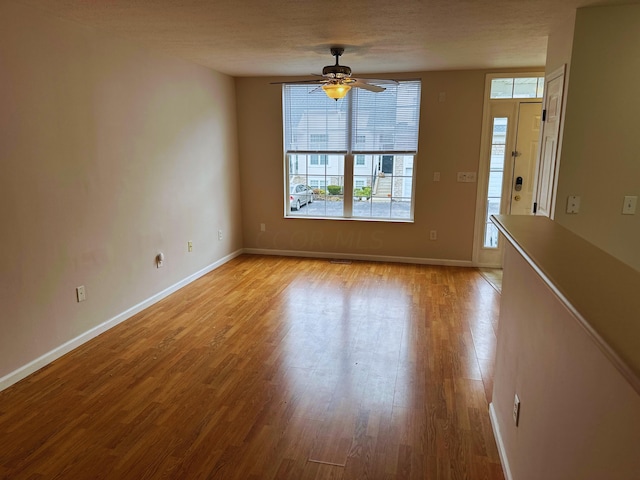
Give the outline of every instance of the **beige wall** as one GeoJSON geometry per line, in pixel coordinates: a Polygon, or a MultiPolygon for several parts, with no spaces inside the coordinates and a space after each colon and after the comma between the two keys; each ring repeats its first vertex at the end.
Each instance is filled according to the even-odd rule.
{"type": "Polygon", "coordinates": [[[182,280],[242,247],[237,150],[234,79],[188,63],[154,54],[72,23],[45,18],[33,10],[5,2],[0,5],[0,134],[0,225],[2,230],[0,256],[0,378],[182,280]],[[153,258],[160,249],[166,254],[166,267],[156,270],[153,258]],[[77,304],[74,287],[85,284],[88,300],[77,304]],[[189,239],[195,244],[193,253],[186,253],[189,239]],[[223,229],[224,241],[217,240],[217,228],[223,229]]]}
{"type": "Polygon", "coordinates": [[[640,60],[638,56],[640,41],[640,5],[583,8],[577,11],[571,66],[571,77],[569,81],[565,124],[560,165],[555,220],[636,269],[640,271],[640,209],[635,216],[621,215],[624,195],[640,195],[640,99],[634,87],[640,83],[640,60]],[[579,195],[581,199],[580,213],[576,215],[565,214],[566,200],[568,195],[579,195]]]}
{"type": "Polygon", "coordinates": [[[546,59],[546,72],[550,73],[566,64],[565,80],[568,76],[572,51],[576,12],[574,11],[565,17],[560,17],[555,20],[551,27],[548,37],[546,59]]]}
{"type": "Polygon", "coordinates": [[[635,479],[640,469],[638,450],[640,443],[640,397],[627,380],[605,355],[587,331],[513,246],[508,244],[506,250],[491,411],[496,438],[502,451],[503,466],[510,474],[509,478],[520,480],[572,480],[635,479]],[[517,428],[512,416],[515,393],[520,398],[520,417],[517,428]]]}
{"type": "Polygon", "coordinates": [[[471,262],[476,200],[476,183],[457,183],[456,173],[462,171],[477,171],[479,162],[484,85],[486,71],[452,71],[408,74],[407,78],[422,78],[421,121],[416,171],[415,223],[393,223],[333,220],[284,219],[282,122],[281,87],[270,84],[272,78],[236,78],[238,96],[239,144],[243,190],[243,232],[245,248],[270,250],[331,253],[385,257],[405,257],[410,259],[471,262]],[[438,230],[438,241],[429,241],[429,230],[438,230]],[[441,182],[433,182],[433,172],[441,172],[441,182]],[[438,102],[440,91],[446,94],[445,102],[438,102]],[[260,223],[266,223],[266,232],[260,232],[260,223]]]}

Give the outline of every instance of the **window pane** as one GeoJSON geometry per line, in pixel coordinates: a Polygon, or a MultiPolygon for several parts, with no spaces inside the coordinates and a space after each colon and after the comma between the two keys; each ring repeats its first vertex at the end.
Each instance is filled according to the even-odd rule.
{"type": "Polygon", "coordinates": [[[539,77],[538,80],[537,92],[537,96],[538,98],[542,98],[544,94],[544,77],[539,77]]]}
{"type": "Polygon", "coordinates": [[[389,198],[375,197],[377,198],[372,198],[371,215],[372,218],[391,218],[391,199],[389,198]]]}
{"type": "Polygon", "coordinates": [[[506,140],[507,118],[494,118],[494,121],[492,133],[492,145],[506,145],[506,140]]]}
{"type": "Polygon", "coordinates": [[[347,102],[337,102],[328,98],[322,89],[314,90],[318,85],[284,85],[284,110],[285,150],[289,152],[298,151],[340,151],[344,152],[347,148],[347,102]]]}
{"type": "Polygon", "coordinates": [[[498,248],[498,235],[499,233],[496,227],[493,223],[486,224],[484,240],[484,246],[488,248],[498,248]]]}
{"type": "Polygon", "coordinates": [[[513,94],[513,98],[536,98],[537,94],[538,77],[532,78],[515,78],[513,94]]]}
{"type": "Polygon", "coordinates": [[[500,199],[502,190],[503,171],[493,171],[495,172],[490,172],[489,176],[488,189],[488,197],[496,198],[500,199]]]}
{"type": "Polygon", "coordinates": [[[352,89],[350,93],[353,102],[352,115],[354,144],[351,150],[360,151],[378,152],[387,151],[417,152],[417,148],[419,117],[420,91],[420,81],[407,81],[394,85],[385,83],[383,92],[373,92],[362,89],[352,89]]]}
{"type": "Polygon", "coordinates": [[[493,170],[498,169],[502,169],[504,165],[505,153],[505,145],[491,145],[490,169],[493,170]]]}
{"type": "Polygon", "coordinates": [[[317,164],[313,164],[313,155],[289,155],[289,216],[343,216],[344,210],[343,194],[344,176],[344,156],[338,155],[314,155],[319,159],[326,156],[328,160],[324,165],[319,160],[317,164]],[[298,173],[291,171],[291,165],[295,163],[296,158],[298,162],[298,173]],[[296,192],[298,188],[302,188],[302,192],[296,192]]]}
{"type": "Polygon", "coordinates": [[[501,98],[512,98],[513,94],[513,78],[496,78],[492,80],[491,85],[490,98],[494,99],[501,98]]]}
{"type": "Polygon", "coordinates": [[[414,183],[413,174],[414,155],[394,155],[382,154],[380,155],[365,155],[365,161],[366,165],[354,170],[353,182],[354,186],[353,216],[369,218],[411,219],[411,203],[414,183]]]}
{"type": "Polygon", "coordinates": [[[410,199],[403,199],[405,200],[392,201],[391,206],[391,218],[398,219],[411,219],[411,204],[410,199]]]}
{"type": "Polygon", "coordinates": [[[500,200],[498,199],[493,198],[489,198],[487,204],[487,217],[488,219],[490,215],[498,215],[500,212],[500,200]]]}

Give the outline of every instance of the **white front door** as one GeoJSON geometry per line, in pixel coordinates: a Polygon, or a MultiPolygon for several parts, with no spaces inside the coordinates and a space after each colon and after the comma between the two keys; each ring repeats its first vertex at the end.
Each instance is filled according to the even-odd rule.
{"type": "Polygon", "coordinates": [[[541,101],[512,99],[493,103],[489,106],[484,133],[483,149],[485,153],[484,172],[480,171],[478,190],[478,208],[474,246],[474,262],[479,265],[490,266],[501,266],[503,253],[503,240],[494,224],[490,220],[490,215],[505,214],[532,214],[534,180],[541,119],[541,101]]]}
{"type": "Polygon", "coordinates": [[[541,102],[519,104],[516,140],[515,149],[512,153],[513,171],[511,178],[510,207],[508,212],[513,215],[532,215],[533,204],[534,180],[535,175],[541,124],[541,102]]]}

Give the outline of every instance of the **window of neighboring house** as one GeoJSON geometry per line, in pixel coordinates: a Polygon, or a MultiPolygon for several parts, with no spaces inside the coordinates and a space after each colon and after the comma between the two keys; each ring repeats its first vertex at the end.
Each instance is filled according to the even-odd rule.
{"type": "Polygon", "coordinates": [[[385,91],[377,93],[353,87],[344,99],[337,101],[328,98],[325,93],[314,85],[291,84],[283,86],[285,156],[288,160],[285,191],[289,193],[289,185],[298,183],[308,185],[314,190],[314,199],[297,210],[291,210],[290,195],[286,195],[286,216],[335,217],[360,219],[403,220],[411,221],[413,217],[414,160],[417,153],[421,81],[403,81],[396,84],[384,84],[385,91]],[[344,195],[347,188],[352,190],[354,195],[344,195]],[[353,159],[346,163],[347,155],[353,159]]]}
{"type": "Polygon", "coordinates": [[[310,164],[313,165],[327,165],[328,163],[328,155],[324,154],[320,155],[314,154],[315,155],[311,155],[310,164]]]}

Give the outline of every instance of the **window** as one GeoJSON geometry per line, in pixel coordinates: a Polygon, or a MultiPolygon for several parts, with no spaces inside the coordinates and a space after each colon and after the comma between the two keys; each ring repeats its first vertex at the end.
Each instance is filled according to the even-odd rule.
{"type": "Polygon", "coordinates": [[[498,248],[499,235],[496,226],[490,221],[490,216],[499,214],[502,198],[503,179],[506,155],[506,146],[508,118],[504,117],[494,117],[492,126],[490,168],[488,182],[487,205],[487,210],[485,216],[485,229],[483,245],[486,248],[498,248]]]}
{"type": "Polygon", "coordinates": [[[544,89],[544,77],[522,77],[520,78],[494,78],[491,82],[490,98],[494,99],[533,98],[542,98],[544,89]]]}
{"type": "Polygon", "coordinates": [[[308,185],[314,192],[312,201],[292,209],[290,194],[286,195],[285,208],[286,216],[331,217],[362,219],[401,220],[411,221],[413,217],[414,177],[414,164],[417,147],[419,123],[420,81],[403,81],[396,84],[384,84],[385,91],[376,93],[354,87],[346,97],[336,102],[314,85],[293,84],[283,86],[285,163],[287,170],[285,192],[289,193],[289,185],[308,185]],[[351,190],[352,195],[344,195],[351,190]]]}
{"type": "Polygon", "coordinates": [[[328,155],[325,154],[321,155],[313,154],[315,155],[311,155],[310,164],[313,165],[327,165],[328,163],[328,155]]]}

